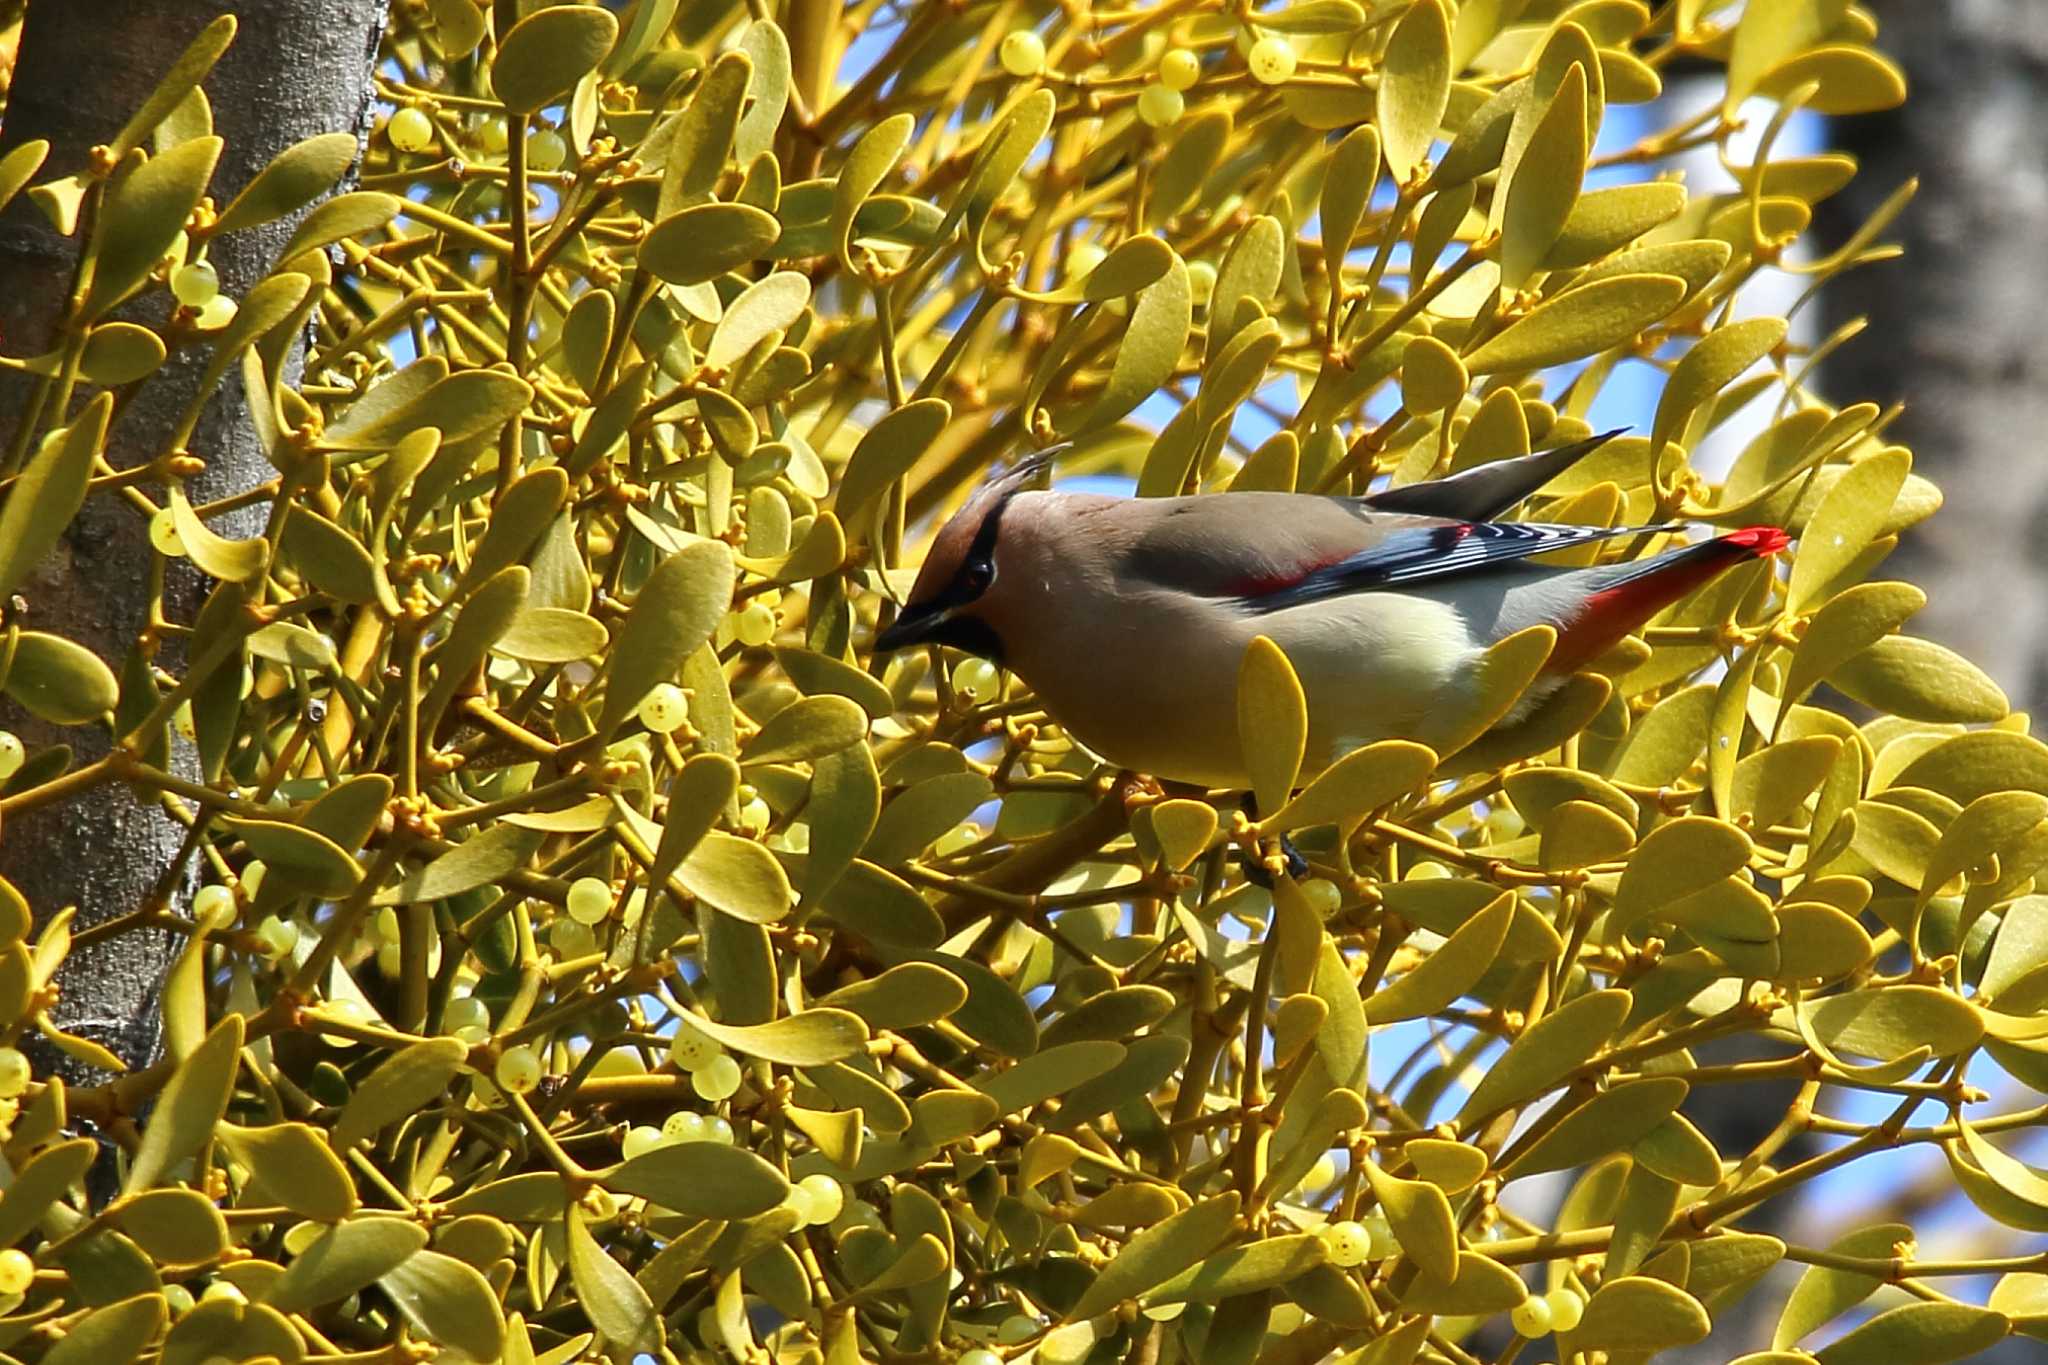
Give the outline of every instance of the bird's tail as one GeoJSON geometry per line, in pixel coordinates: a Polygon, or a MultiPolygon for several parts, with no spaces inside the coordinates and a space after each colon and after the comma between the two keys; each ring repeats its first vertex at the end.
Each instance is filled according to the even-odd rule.
{"type": "Polygon", "coordinates": [[[1776,527],[1751,527],[1639,561],[1587,570],[1596,585],[1574,620],[1563,629],[1545,671],[1570,672],[1584,666],[1660,611],[1736,565],[1776,553],[1786,547],[1791,537],[1776,527]]]}

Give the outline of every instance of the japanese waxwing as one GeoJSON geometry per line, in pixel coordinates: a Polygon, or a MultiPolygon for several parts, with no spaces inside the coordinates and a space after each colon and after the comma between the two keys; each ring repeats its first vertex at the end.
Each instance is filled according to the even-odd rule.
{"type": "Polygon", "coordinates": [[[1500,517],[1614,434],[1359,498],[1260,491],[1184,497],[1130,498],[1029,489],[1056,450],[1027,459],[980,488],[937,534],[901,614],[874,641],[881,651],[934,642],[995,660],[1027,683],[1051,717],[1108,762],[1167,780],[1237,790],[1249,785],[1237,735],[1236,688],[1241,662],[1255,636],[1269,636],[1291,661],[1306,695],[1308,728],[1303,780],[1357,747],[1385,738],[1431,739],[1433,720],[1456,714],[1478,683],[1477,665],[1487,647],[1524,628],[1548,623],[1558,637],[1543,674],[1501,723],[1513,723],[1581,667],[1664,608],[1733,566],[1780,550],[1789,538],[1775,527],[1749,528],[1639,560],[1572,569],[1531,563],[1528,557],[1593,541],[1673,530],[1672,526],[1611,528],[1498,521],[1500,517]]]}

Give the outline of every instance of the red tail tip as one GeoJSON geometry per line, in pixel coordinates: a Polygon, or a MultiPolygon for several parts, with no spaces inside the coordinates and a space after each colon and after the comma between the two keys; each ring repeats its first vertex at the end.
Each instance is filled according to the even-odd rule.
{"type": "Polygon", "coordinates": [[[1726,535],[1721,538],[1724,542],[1744,549],[1759,557],[1775,553],[1786,548],[1791,538],[1786,531],[1776,527],[1760,526],[1747,528],[1726,535]]]}

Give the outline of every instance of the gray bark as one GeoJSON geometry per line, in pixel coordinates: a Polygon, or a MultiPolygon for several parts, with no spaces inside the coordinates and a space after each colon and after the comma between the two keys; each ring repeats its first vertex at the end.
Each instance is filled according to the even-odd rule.
{"type": "Polygon", "coordinates": [[[1855,182],[1822,210],[1821,227],[1839,241],[1904,179],[1920,176],[1920,193],[1888,237],[1906,247],[1905,259],[1852,271],[1822,293],[1830,324],[1868,315],[1870,330],[1826,362],[1827,388],[1841,398],[1906,403],[1893,435],[1914,450],[1917,471],[1939,483],[1947,502],[1940,515],[1907,535],[1885,571],[1923,585],[1932,600],[1908,631],[1940,640],[1988,670],[2021,710],[2048,701],[2048,543],[2039,532],[2048,503],[2048,353],[2042,345],[2041,301],[2048,296],[2048,34],[2038,7],[2001,0],[1961,0],[1945,5],[1878,0],[1879,46],[1908,71],[1908,104],[1889,115],[1842,120],[1835,138],[1863,163],[1855,182]]]}
{"type": "MultiPolygon", "coordinates": [[[[222,206],[281,150],[315,133],[367,129],[372,66],[388,0],[36,0],[30,5],[0,137],[0,154],[32,138],[52,143],[40,179],[84,168],[93,147],[110,140],[201,28],[223,11],[238,16],[239,35],[204,84],[226,146],[210,192],[222,206]]],[[[0,870],[26,894],[40,924],[65,905],[77,905],[80,928],[130,911],[147,899],[182,842],[182,828],[155,804],[105,787],[64,805],[33,813],[0,832],[0,870]]],[[[118,670],[147,619],[149,547],[144,519],[115,496],[95,496],[23,591],[29,623],[84,643],[118,670]]],[[[177,944],[165,933],[124,935],[78,951],[61,979],[60,1023],[110,1048],[132,1067],[151,1060],[159,1043],[159,983],[177,944]]],[[[24,194],[0,218],[0,344],[15,356],[48,351],[70,287],[79,242],[59,236],[24,194]]],[[[209,466],[194,488],[195,501],[251,486],[271,475],[235,382],[212,396],[189,448],[209,466]]],[[[119,469],[155,458],[195,391],[205,353],[174,356],[120,413],[109,440],[108,458],[119,469]]],[[[267,272],[297,219],[217,238],[209,252],[226,291],[238,297],[267,272]]],[[[57,731],[7,706],[0,723],[20,733],[33,753],[49,743],[71,743],[83,763],[105,754],[109,736],[86,727],[57,731]]],[[[206,587],[193,572],[180,572],[166,591],[170,619],[190,622],[206,587]]],[[[24,390],[0,384],[0,441],[22,420],[24,390]]],[[[134,320],[160,322],[165,308],[160,294],[134,320]]]]}

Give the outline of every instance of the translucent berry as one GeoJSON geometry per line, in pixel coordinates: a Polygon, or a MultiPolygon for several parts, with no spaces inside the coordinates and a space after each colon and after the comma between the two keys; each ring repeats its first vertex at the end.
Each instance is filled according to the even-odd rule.
{"type": "Polygon", "coordinates": [[[1303,882],[1300,888],[1306,900],[1319,916],[1327,918],[1338,910],[1342,903],[1342,893],[1335,884],[1325,879],[1318,878],[1303,882]]]}
{"type": "Polygon", "coordinates": [[[238,1304],[247,1302],[246,1295],[238,1286],[227,1280],[216,1279],[207,1285],[200,1297],[203,1302],[221,1301],[238,1304]]]}
{"type": "Polygon", "coordinates": [[[578,923],[590,926],[601,922],[610,914],[613,904],[611,885],[601,877],[581,877],[570,886],[566,900],[567,914],[578,923]]]}
{"type": "Polygon", "coordinates": [[[190,1312],[195,1305],[195,1300],[188,1288],[180,1284],[165,1285],[162,1291],[162,1297],[171,1316],[175,1318],[190,1312]]]}
{"type": "Polygon", "coordinates": [[[706,1066],[723,1055],[721,1046],[687,1021],[680,1021],[670,1039],[668,1054],[670,1060],[682,1070],[693,1072],[706,1066]]]}
{"type": "Polygon", "coordinates": [[[1169,128],[1181,118],[1185,110],[1185,99],[1181,93],[1162,84],[1153,84],[1144,88],[1137,101],[1137,116],[1145,125],[1155,128],[1169,128]]]}
{"type": "Polygon", "coordinates": [[[470,1030],[487,1031],[490,1023],[489,1010],[485,1002],[473,996],[461,996],[448,1000],[443,1012],[443,1026],[449,1033],[459,1035],[470,1030]]]}
{"type": "Polygon", "coordinates": [[[173,296],[183,305],[194,308],[202,308],[219,293],[219,280],[216,268],[204,259],[181,266],[172,272],[169,280],[173,296]]]}
{"type": "Polygon", "coordinates": [[[1021,28],[1006,35],[999,46],[999,60],[1006,71],[1015,77],[1028,78],[1036,76],[1043,70],[1046,54],[1044,41],[1037,32],[1021,28]]]}
{"type": "Polygon", "coordinates": [[[1205,260],[1194,260],[1187,266],[1193,302],[1206,307],[1212,297],[1217,275],[1216,266],[1205,260]]]}
{"type": "Polygon", "coordinates": [[[810,1224],[829,1224],[838,1217],[845,1204],[844,1187],[833,1177],[822,1172],[810,1174],[798,1182],[794,1189],[806,1200],[806,1221],[810,1224]]]}
{"type": "Polygon", "coordinates": [[[722,1117],[713,1116],[706,1121],[705,1134],[707,1140],[723,1145],[732,1145],[735,1140],[735,1134],[731,1123],[722,1117]]]}
{"type": "Polygon", "coordinates": [[[173,514],[168,507],[156,513],[152,518],[149,529],[149,537],[153,548],[167,557],[183,557],[186,552],[177,528],[173,514]]]}
{"type": "Polygon", "coordinates": [[[951,672],[951,683],[956,692],[971,701],[987,701],[1001,695],[1001,674],[994,664],[985,659],[975,657],[962,660],[951,672]]]}
{"type": "Polygon", "coordinates": [[[1160,84],[1170,91],[1182,92],[1192,87],[1197,81],[1201,73],[1201,63],[1195,53],[1185,48],[1173,48],[1164,53],[1159,61],[1158,72],[1160,84]]]}
{"type": "Polygon", "coordinates": [[[1544,1296],[1543,1301],[1549,1309],[1551,1330],[1563,1333],[1575,1330],[1583,1317],[1586,1300],[1571,1286],[1561,1286],[1544,1296]]]}
{"type": "Polygon", "coordinates": [[[393,147],[403,152],[421,152],[430,147],[434,140],[434,127],[431,119],[421,110],[411,107],[398,110],[392,115],[386,127],[386,133],[393,147]]]}
{"type": "Polygon", "coordinates": [[[21,768],[25,760],[25,746],[18,736],[10,731],[0,731],[0,782],[10,778],[21,768]]]}
{"type": "Polygon", "coordinates": [[[750,603],[735,616],[734,635],[742,644],[752,647],[764,645],[773,639],[778,623],[778,618],[773,608],[757,600],[750,603]]]}
{"type": "Polygon", "coordinates": [[[974,1348],[957,1356],[957,1365],[1003,1365],[1002,1358],[995,1352],[986,1348],[974,1348]]]}
{"type": "Polygon", "coordinates": [[[669,1114],[662,1124],[662,1132],[666,1141],[678,1143],[703,1141],[708,1137],[706,1121],[703,1116],[693,1111],[683,1110],[669,1114]]]}
{"type": "Polygon", "coordinates": [[[558,919],[549,929],[549,944],[561,960],[571,960],[589,956],[596,951],[595,935],[590,927],[571,919],[558,919]]]}
{"type": "Polygon", "coordinates": [[[484,119],[476,130],[478,148],[489,154],[499,155],[505,152],[509,144],[509,134],[506,122],[502,117],[491,116],[484,119]]]}
{"type": "Polygon", "coordinates": [[[1554,1323],[1554,1315],[1546,1297],[1530,1296],[1510,1311],[1510,1323],[1516,1333],[1525,1338],[1536,1339],[1549,1333],[1554,1323]]]}
{"type": "Polygon", "coordinates": [[[23,1053],[12,1047],[0,1046],[0,1098],[14,1098],[23,1092],[31,1077],[30,1063],[23,1053]]]}
{"type": "Polygon", "coordinates": [[[527,164],[531,169],[544,172],[557,170],[566,163],[568,155],[568,144],[561,134],[551,129],[543,129],[531,134],[527,140],[527,164]]]}
{"type": "Polygon", "coordinates": [[[1329,1260],[1334,1265],[1347,1268],[1364,1264],[1370,1257],[1371,1243],[1369,1234],[1363,1225],[1356,1221],[1347,1220],[1334,1223],[1325,1228],[1322,1235],[1329,1260]]]}
{"type": "Polygon", "coordinates": [[[636,714],[649,731],[661,734],[670,734],[686,722],[688,715],[688,699],[681,688],[671,683],[660,683],[650,690],[640,703],[636,714]]]}
{"type": "Polygon", "coordinates": [[[736,1092],[741,1084],[742,1072],[738,1062],[728,1055],[722,1054],[708,1064],[691,1073],[693,1090],[702,1099],[712,1102],[723,1101],[736,1092]]]}
{"type": "Polygon", "coordinates": [[[217,930],[232,922],[236,914],[235,896],[230,887],[216,883],[202,887],[193,898],[193,913],[196,921],[208,930],[217,930]]]}
{"type": "Polygon", "coordinates": [[[226,327],[238,314],[238,306],[234,300],[225,294],[216,294],[200,308],[197,320],[198,326],[203,330],[216,330],[226,327]]]}
{"type": "Polygon", "coordinates": [[[539,1057],[532,1047],[521,1045],[507,1049],[499,1058],[494,1069],[495,1082],[506,1091],[516,1094],[531,1092],[538,1084],[542,1075],[542,1065],[539,1057]]]}
{"type": "Polygon", "coordinates": [[[621,1146],[622,1154],[628,1161],[664,1145],[664,1136],[661,1129],[646,1125],[638,1125],[629,1129],[622,1140],[621,1146]]]}
{"type": "Polygon", "coordinates": [[[1257,41],[1250,50],[1247,60],[1251,75],[1260,83],[1271,85],[1283,84],[1294,75],[1298,58],[1287,40],[1275,37],[1266,37],[1257,41]]]}

